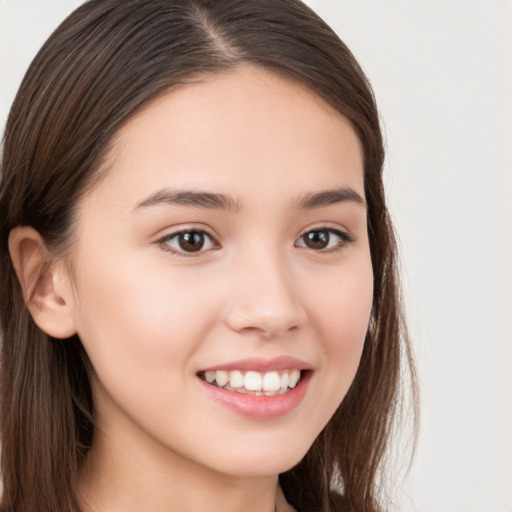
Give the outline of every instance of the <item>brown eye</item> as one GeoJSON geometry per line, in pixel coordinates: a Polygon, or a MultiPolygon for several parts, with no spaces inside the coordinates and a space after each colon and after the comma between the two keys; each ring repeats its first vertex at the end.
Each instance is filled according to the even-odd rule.
{"type": "Polygon", "coordinates": [[[306,232],[296,241],[296,246],[311,249],[317,251],[326,251],[340,249],[348,243],[353,241],[352,237],[346,233],[336,229],[326,228],[322,229],[317,229],[306,232]]]}
{"type": "Polygon", "coordinates": [[[316,231],[307,232],[303,237],[305,245],[309,248],[317,250],[321,250],[326,248],[329,244],[330,239],[330,235],[328,231],[324,230],[320,230],[316,231]]]}
{"type": "Polygon", "coordinates": [[[190,230],[177,233],[166,237],[159,242],[166,246],[172,251],[180,253],[198,253],[210,249],[215,248],[215,244],[211,236],[206,233],[207,232],[190,230]]]}
{"type": "Polygon", "coordinates": [[[189,232],[187,233],[181,233],[178,238],[178,242],[181,249],[187,252],[195,252],[200,251],[203,247],[205,242],[205,238],[203,233],[197,232],[189,232]]]}

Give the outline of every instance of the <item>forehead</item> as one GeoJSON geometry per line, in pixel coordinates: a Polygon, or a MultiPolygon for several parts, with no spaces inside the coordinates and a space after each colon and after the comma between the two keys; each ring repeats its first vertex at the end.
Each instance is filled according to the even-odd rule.
{"type": "Polygon", "coordinates": [[[226,73],[203,76],[177,86],[152,101],[125,124],[116,135],[111,146],[107,181],[121,180],[123,186],[134,194],[154,188],[157,184],[190,187],[222,187],[228,193],[239,185],[256,189],[264,188],[301,193],[301,187],[332,187],[347,185],[357,189],[364,197],[363,174],[363,159],[361,145],[348,120],[303,85],[264,69],[250,66],[244,66],[226,73]]]}

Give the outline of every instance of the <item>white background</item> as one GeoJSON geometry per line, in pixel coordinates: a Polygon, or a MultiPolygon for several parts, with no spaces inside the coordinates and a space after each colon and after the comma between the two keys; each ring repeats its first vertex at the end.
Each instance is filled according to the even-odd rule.
{"type": "MultiPolygon", "coordinates": [[[[388,147],[387,180],[392,212],[398,226],[403,254],[407,304],[420,373],[423,399],[421,433],[416,458],[409,477],[403,486],[401,510],[415,512],[512,512],[512,461],[511,352],[512,330],[512,4],[511,0],[309,0],[309,4],[331,24],[356,55],[372,80],[383,117],[388,147]]],[[[9,107],[25,69],[40,45],[65,15],[82,2],[75,0],[0,0],[0,123],[2,130],[9,107]]]]}

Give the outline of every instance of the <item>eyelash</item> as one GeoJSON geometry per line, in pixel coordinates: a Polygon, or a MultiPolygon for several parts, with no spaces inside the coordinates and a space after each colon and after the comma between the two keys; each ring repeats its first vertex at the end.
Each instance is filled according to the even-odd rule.
{"type": "MultiPolygon", "coordinates": [[[[187,229],[166,235],[156,241],[156,244],[160,245],[162,249],[181,256],[188,257],[195,257],[208,250],[220,248],[220,243],[213,235],[202,229],[187,229]],[[174,248],[168,243],[174,239],[179,241],[179,237],[185,235],[201,236],[203,240],[208,239],[211,246],[204,249],[205,241],[197,251],[187,251],[182,248],[174,248]]],[[[321,253],[334,253],[340,251],[347,245],[354,242],[354,238],[349,234],[341,230],[325,226],[311,229],[303,233],[297,240],[294,245],[301,248],[308,249],[321,253]],[[308,247],[304,241],[306,236],[315,233],[327,233],[327,243],[331,243],[331,236],[334,235],[340,240],[332,247],[320,248],[316,249],[311,247],[308,247]],[[299,245],[299,240],[305,243],[299,245]]]]}
{"type": "Polygon", "coordinates": [[[295,244],[295,246],[313,250],[317,252],[324,253],[335,253],[341,250],[349,244],[355,241],[354,237],[348,233],[335,228],[330,227],[326,226],[323,226],[312,229],[310,229],[302,234],[299,238],[295,244]],[[305,245],[298,245],[299,240],[304,241],[306,236],[315,233],[328,233],[328,242],[331,242],[330,238],[334,234],[339,240],[333,247],[329,247],[320,249],[314,249],[305,245]]]}
{"type": "Polygon", "coordinates": [[[174,239],[179,240],[179,237],[183,235],[200,235],[204,239],[208,239],[212,247],[208,247],[207,250],[220,248],[220,244],[214,236],[202,229],[192,229],[186,229],[166,235],[156,241],[156,244],[160,245],[162,249],[181,256],[188,257],[194,257],[204,252],[203,247],[204,244],[200,247],[198,251],[188,251],[178,248],[173,248],[168,243],[174,239]]]}

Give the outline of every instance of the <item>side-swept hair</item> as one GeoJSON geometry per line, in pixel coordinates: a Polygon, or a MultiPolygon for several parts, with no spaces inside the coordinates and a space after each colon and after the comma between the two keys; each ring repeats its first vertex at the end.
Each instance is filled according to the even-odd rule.
{"type": "Polygon", "coordinates": [[[87,368],[88,359],[77,335],[65,341],[53,339],[37,328],[30,315],[8,253],[9,230],[20,225],[32,225],[42,236],[51,254],[63,254],[71,242],[76,205],[98,178],[112,137],[131,116],[150,100],[195,75],[222,72],[244,64],[263,67],[304,84],[350,121],[363,146],[365,192],[368,205],[368,227],[374,278],[373,308],[360,366],[349,393],[301,462],[279,477],[288,501],[302,511],[342,511],[374,512],[379,510],[379,476],[396,414],[401,403],[400,384],[404,371],[409,375],[415,400],[415,382],[410,347],[404,327],[397,275],[395,238],[385,202],[382,178],[384,151],[377,109],[369,82],[348,48],[318,16],[297,0],[90,0],[70,15],[44,44],[27,71],[10,112],[4,136],[0,180],[0,322],[2,338],[0,394],[1,398],[2,468],[4,489],[1,505],[3,512],[78,512],[76,484],[78,471],[91,445],[94,428],[94,409],[87,368]]]}

